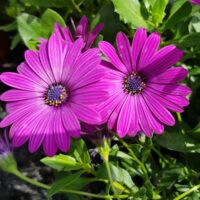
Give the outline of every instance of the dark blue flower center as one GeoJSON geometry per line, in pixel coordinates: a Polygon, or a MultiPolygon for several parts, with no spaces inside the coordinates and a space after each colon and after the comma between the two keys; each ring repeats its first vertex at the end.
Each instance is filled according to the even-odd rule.
{"type": "Polygon", "coordinates": [[[125,77],[124,82],[124,90],[128,93],[132,94],[139,93],[142,91],[145,86],[145,84],[143,78],[137,73],[134,72],[125,77]]]}
{"type": "Polygon", "coordinates": [[[53,106],[57,106],[61,104],[67,100],[68,94],[67,90],[66,89],[63,85],[59,84],[55,84],[50,87],[49,88],[46,93],[45,96],[45,101],[48,105],[53,106]]]}

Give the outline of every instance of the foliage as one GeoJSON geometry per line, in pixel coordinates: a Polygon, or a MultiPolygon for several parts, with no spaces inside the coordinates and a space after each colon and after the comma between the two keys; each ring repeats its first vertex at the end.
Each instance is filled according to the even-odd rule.
{"type": "MultiPolygon", "coordinates": [[[[162,38],[162,45],[171,44],[175,44],[184,51],[184,56],[179,65],[182,65],[189,70],[189,74],[185,83],[191,87],[193,92],[189,98],[191,103],[184,113],[176,115],[177,123],[175,127],[167,128],[162,136],[158,134],[152,138],[146,138],[143,134],[134,138],[126,138],[122,140],[111,133],[112,142],[108,143],[107,149],[99,141],[93,149],[94,145],[87,141],[87,146],[82,139],[74,140],[70,151],[66,155],[60,154],[53,157],[46,157],[41,160],[42,163],[55,170],[56,174],[56,179],[48,191],[48,197],[50,198],[60,192],[66,192],[68,199],[87,199],[95,196],[75,191],[88,191],[100,196],[104,196],[115,195],[121,198],[132,200],[133,199],[179,199],[178,196],[194,187],[194,191],[187,195],[188,199],[200,199],[199,185],[200,139],[200,111],[199,107],[200,73],[200,6],[191,5],[187,0],[175,0],[171,1],[165,0],[112,0],[112,2],[105,0],[84,0],[80,1],[74,0],[49,0],[45,1],[35,0],[11,0],[5,1],[0,5],[2,18],[0,29],[8,33],[12,40],[10,47],[13,51],[17,51],[18,47],[24,45],[31,49],[36,49],[40,38],[48,38],[52,31],[55,22],[71,27],[70,16],[77,22],[82,15],[87,15],[93,28],[98,23],[102,21],[105,23],[105,27],[101,34],[104,39],[113,42],[117,32],[121,30],[128,34],[131,39],[136,28],[141,26],[147,28],[149,32],[156,31],[160,33],[162,38]],[[108,160],[104,156],[105,152],[110,154],[108,160]],[[96,188],[94,193],[91,186],[96,188]],[[92,147],[92,151],[87,150],[92,147]]],[[[0,108],[0,117],[4,115],[4,109],[0,108]]]]}

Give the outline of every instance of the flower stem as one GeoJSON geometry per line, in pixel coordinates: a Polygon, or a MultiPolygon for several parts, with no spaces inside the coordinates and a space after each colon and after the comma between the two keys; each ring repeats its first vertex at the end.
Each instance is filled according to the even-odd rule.
{"type": "Polygon", "coordinates": [[[14,171],[13,174],[22,180],[24,180],[24,181],[36,186],[40,187],[44,189],[50,189],[50,186],[47,185],[38,181],[32,179],[24,175],[19,171],[17,170],[18,171],[14,171]]]}
{"type": "MultiPolygon", "coordinates": [[[[66,189],[64,189],[59,192],[66,193],[67,193],[79,195],[91,197],[102,199],[114,199],[112,198],[119,199],[127,199],[128,197],[128,195],[127,194],[117,195],[99,195],[91,193],[81,191],[66,189]]],[[[22,180],[24,180],[24,181],[41,188],[46,189],[47,189],[47,190],[51,188],[51,186],[45,184],[38,181],[32,179],[22,174],[20,171],[17,170],[11,173],[13,174],[22,180]]]]}
{"type": "Polygon", "coordinates": [[[197,185],[188,190],[175,198],[174,200],[179,200],[185,197],[191,193],[199,189],[200,189],[200,184],[198,185],[197,185]]]}
{"type": "Polygon", "coordinates": [[[143,173],[143,178],[146,180],[148,180],[148,173],[146,168],[144,164],[140,161],[132,150],[126,142],[122,139],[118,137],[118,139],[122,144],[129,152],[135,162],[140,166],[143,171],[144,175],[143,173]]]}

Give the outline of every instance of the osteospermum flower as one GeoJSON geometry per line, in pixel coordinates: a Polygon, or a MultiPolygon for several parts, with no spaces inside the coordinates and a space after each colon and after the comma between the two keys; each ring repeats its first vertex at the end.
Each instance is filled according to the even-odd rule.
{"type": "Polygon", "coordinates": [[[88,20],[86,16],[83,16],[80,21],[77,27],[75,25],[72,19],[72,23],[74,30],[74,37],[73,35],[70,31],[68,27],[61,27],[57,22],[55,25],[55,29],[57,34],[65,41],[73,42],[75,40],[79,38],[81,38],[83,39],[85,43],[85,48],[84,46],[83,51],[89,49],[92,45],[95,39],[98,35],[101,30],[103,29],[104,25],[105,24],[101,23],[94,27],[94,28],[90,33],[89,30],[88,20]]]}
{"type": "Polygon", "coordinates": [[[194,4],[200,5],[200,0],[190,0],[188,1],[194,4]]]}
{"type": "Polygon", "coordinates": [[[116,129],[117,133],[121,138],[128,134],[132,136],[136,135],[138,131],[143,131],[147,136],[151,137],[153,132],[160,134],[164,132],[164,124],[172,126],[176,123],[170,111],[179,112],[183,112],[183,107],[188,105],[188,101],[185,96],[189,94],[192,91],[187,87],[177,83],[185,78],[187,74],[187,70],[181,67],[170,67],[181,59],[183,53],[172,44],[158,50],[160,42],[160,37],[157,33],[153,33],[148,37],[145,29],[140,28],[136,31],[131,47],[127,37],[123,32],[118,33],[116,39],[118,54],[110,43],[103,41],[99,43],[99,47],[109,62],[102,63],[105,67],[109,68],[112,74],[110,76],[107,80],[107,84],[114,83],[115,85],[110,92],[112,92],[112,96],[98,107],[103,119],[108,122],[108,129],[116,129]]]}
{"type": "Polygon", "coordinates": [[[92,105],[104,100],[107,96],[104,85],[100,81],[107,71],[98,67],[101,60],[98,48],[93,48],[88,50],[83,53],[81,51],[85,44],[81,38],[72,43],[64,43],[62,39],[53,33],[48,41],[44,41],[40,46],[38,51],[28,50],[25,53],[25,62],[19,65],[17,69],[18,73],[6,72],[1,74],[0,78],[2,82],[14,88],[6,92],[1,95],[1,100],[8,102],[6,107],[9,114],[0,122],[0,127],[5,127],[11,125],[10,135],[15,148],[20,146],[29,140],[29,152],[35,152],[43,142],[43,148],[46,154],[50,156],[55,154],[58,148],[65,153],[70,148],[70,137],[77,138],[80,136],[80,121],[91,124],[97,124],[101,123],[101,118],[92,105]]]}

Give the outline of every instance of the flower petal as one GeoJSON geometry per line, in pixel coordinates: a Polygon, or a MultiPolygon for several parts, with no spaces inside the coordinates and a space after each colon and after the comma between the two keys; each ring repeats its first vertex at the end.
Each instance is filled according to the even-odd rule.
{"type": "Polygon", "coordinates": [[[46,73],[45,69],[43,67],[41,61],[40,63],[39,53],[38,51],[30,50],[26,50],[24,55],[25,57],[25,59],[28,65],[42,80],[48,84],[51,84],[51,81],[46,73]]]}
{"type": "Polygon", "coordinates": [[[154,55],[158,48],[160,44],[160,35],[157,33],[152,33],[147,39],[145,42],[141,52],[140,58],[139,59],[138,70],[142,70],[140,69],[147,67],[145,66],[149,63],[149,59],[150,61],[153,55],[154,55]]]}
{"type": "Polygon", "coordinates": [[[145,91],[143,91],[143,96],[146,102],[148,102],[149,109],[150,109],[153,114],[154,114],[156,118],[157,117],[158,120],[167,125],[172,126],[175,124],[175,120],[174,118],[168,110],[154,97],[150,95],[145,91]]]}
{"type": "Polygon", "coordinates": [[[185,96],[191,93],[191,89],[188,87],[184,85],[176,84],[161,84],[157,83],[159,84],[153,83],[147,83],[147,87],[149,87],[160,92],[173,95],[181,95],[185,96]]]}
{"type": "Polygon", "coordinates": [[[188,72],[185,68],[181,67],[174,67],[176,68],[172,68],[168,69],[162,73],[156,76],[152,76],[149,80],[148,78],[148,82],[157,83],[176,83],[182,80],[184,80],[188,73],[188,72]]]}
{"type": "Polygon", "coordinates": [[[105,24],[101,23],[96,26],[95,27],[89,35],[87,43],[86,48],[87,49],[91,47],[95,39],[99,33],[104,27],[104,25],[105,24]]]}
{"type": "Polygon", "coordinates": [[[143,47],[143,46],[146,41],[147,37],[147,33],[145,29],[143,28],[138,28],[135,33],[134,37],[132,41],[132,58],[133,66],[132,70],[135,71],[137,71],[138,61],[139,63],[139,56],[143,47]]]}
{"type": "Polygon", "coordinates": [[[74,113],[75,113],[79,120],[89,124],[101,124],[102,122],[101,116],[99,114],[95,109],[95,108],[84,105],[72,103],[70,103],[70,106],[74,113]]]}
{"type": "Polygon", "coordinates": [[[31,91],[44,92],[45,90],[45,88],[41,85],[33,80],[32,80],[21,74],[10,72],[5,72],[0,75],[0,80],[4,83],[12,87],[19,89],[31,91]]]}
{"type": "Polygon", "coordinates": [[[28,99],[34,99],[38,97],[42,97],[44,96],[40,93],[28,91],[14,89],[10,89],[12,90],[9,90],[5,92],[2,95],[1,93],[0,100],[3,101],[16,101],[28,99]]]}
{"type": "Polygon", "coordinates": [[[175,47],[177,46],[172,45],[168,45],[159,50],[152,58],[149,62],[140,72],[146,76],[148,78],[162,72],[173,65],[180,60],[183,54],[184,53],[180,50],[175,47]]]}
{"type": "MultiPolygon", "coordinates": [[[[68,122],[66,120],[63,124],[62,117],[61,113],[62,111],[61,109],[57,109],[56,113],[55,111],[54,129],[54,133],[55,141],[57,146],[61,151],[66,152],[69,150],[70,146],[70,133],[67,132],[64,126],[64,124],[68,122]]],[[[67,112],[66,109],[65,112],[67,112]]]]}
{"type": "Polygon", "coordinates": [[[128,132],[130,127],[132,117],[130,116],[132,115],[131,110],[131,106],[132,104],[130,103],[131,99],[131,96],[129,95],[127,95],[126,99],[124,101],[121,109],[119,115],[117,125],[117,133],[121,138],[125,136],[128,132]]]}
{"type": "Polygon", "coordinates": [[[135,103],[136,101],[136,111],[138,118],[139,125],[141,128],[141,129],[144,133],[146,135],[149,137],[153,137],[152,136],[153,131],[149,124],[148,119],[148,117],[146,115],[145,111],[144,111],[142,103],[143,103],[141,99],[143,97],[140,94],[135,97],[136,98],[135,103]]]}
{"type": "Polygon", "coordinates": [[[124,64],[127,69],[128,72],[132,72],[132,66],[131,55],[131,51],[130,51],[131,49],[129,41],[127,37],[123,32],[119,32],[117,35],[116,40],[118,51],[121,58],[124,64]]]}
{"type": "Polygon", "coordinates": [[[100,43],[99,41],[99,48],[110,62],[120,71],[125,73],[129,73],[128,72],[125,66],[119,58],[113,46],[109,43],[105,41],[101,41],[100,43]]]}
{"type": "MultiPolygon", "coordinates": [[[[80,123],[77,118],[79,116],[76,116],[76,112],[67,105],[65,105],[61,111],[62,118],[62,122],[68,135],[69,135],[74,138],[76,138],[80,137],[80,133],[81,129],[80,127],[80,123]]],[[[70,104],[71,106],[71,103],[70,104]]]]}

